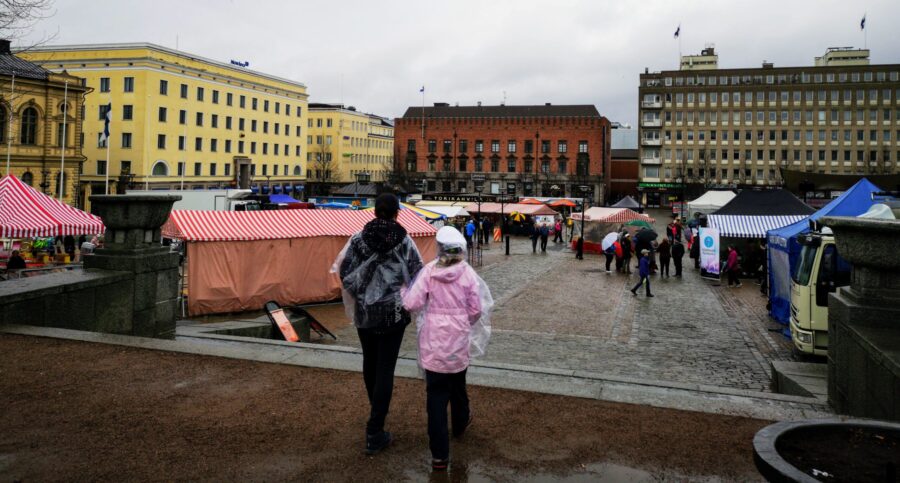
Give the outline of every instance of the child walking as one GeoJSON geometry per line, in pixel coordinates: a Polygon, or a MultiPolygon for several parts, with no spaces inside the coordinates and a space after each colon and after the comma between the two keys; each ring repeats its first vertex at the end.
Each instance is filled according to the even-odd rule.
{"type": "Polygon", "coordinates": [[[454,437],[460,437],[473,421],[466,389],[466,373],[470,358],[482,355],[490,335],[489,313],[493,303],[489,290],[484,282],[466,262],[466,241],[458,231],[451,227],[443,227],[437,232],[438,259],[425,266],[402,297],[404,308],[417,314],[418,340],[418,361],[425,373],[427,400],[428,429],[433,471],[447,470],[450,456],[447,409],[450,405],[450,420],[454,437]]]}

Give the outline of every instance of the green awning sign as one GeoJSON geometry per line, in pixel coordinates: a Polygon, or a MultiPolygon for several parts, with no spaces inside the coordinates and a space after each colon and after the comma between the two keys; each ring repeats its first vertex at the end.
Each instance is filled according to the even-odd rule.
{"type": "Polygon", "coordinates": [[[677,183],[672,183],[650,182],[639,182],[638,185],[639,188],[669,188],[673,189],[682,187],[682,185],[677,183]]]}

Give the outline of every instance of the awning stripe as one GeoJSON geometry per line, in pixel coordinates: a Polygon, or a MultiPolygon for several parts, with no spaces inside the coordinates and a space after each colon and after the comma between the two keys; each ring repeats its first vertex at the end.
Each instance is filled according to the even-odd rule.
{"type": "Polygon", "coordinates": [[[808,215],[784,215],[762,216],[722,215],[708,215],[709,225],[719,230],[721,236],[734,237],[765,238],[767,231],[780,228],[797,222],[806,218],[808,215]]]}
{"type": "Polygon", "coordinates": [[[8,175],[0,179],[0,236],[7,238],[22,238],[93,234],[103,233],[104,227],[100,218],[65,204],[30,187],[14,176],[8,175]]]}

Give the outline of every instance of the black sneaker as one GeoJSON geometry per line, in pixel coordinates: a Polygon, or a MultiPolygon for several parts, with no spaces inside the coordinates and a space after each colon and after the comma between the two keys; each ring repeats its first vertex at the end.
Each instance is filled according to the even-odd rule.
{"type": "Polygon", "coordinates": [[[652,294],[647,294],[646,297],[654,297],[654,295],[652,294]]]}
{"type": "Polygon", "coordinates": [[[391,444],[393,438],[390,432],[383,431],[379,434],[373,435],[366,435],[366,445],[365,454],[369,455],[373,455],[377,454],[386,448],[391,444]]]}
{"type": "Polygon", "coordinates": [[[449,459],[432,459],[432,471],[447,471],[449,464],[449,459]]]}

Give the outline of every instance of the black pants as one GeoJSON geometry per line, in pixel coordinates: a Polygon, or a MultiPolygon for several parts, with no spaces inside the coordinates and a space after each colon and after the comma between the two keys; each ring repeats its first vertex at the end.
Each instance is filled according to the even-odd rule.
{"type": "Polygon", "coordinates": [[[633,287],[632,292],[635,292],[641,287],[642,283],[646,282],[646,295],[650,295],[651,294],[650,290],[650,277],[648,276],[641,276],[639,282],[633,287]]]}
{"type": "Polygon", "coordinates": [[[555,233],[553,241],[555,243],[559,242],[560,243],[564,242],[563,241],[562,232],[561,230],[557,230],[555,233]]]}
{"type": "Polygon", "coordinates": [[[728,286],[740,284],[740,282],[738,276],[738,271],[736,270],[727,270],[728,286]]]}
{"type": "Polygon", "coordinates": [[[631,257],[623,257],[623,269],[624,273],[630,274],[631,273],[630,261],[631,257]]]}
{"type": "Polygon", "coordinates": [[[669,268],[670,262],[670,258],[662,257],[660,257],[660,274],[661,276],[666,275],[664,276],[669,276],[670,272],[669,268]]]}
{"type": "Polygon", "coordinates": [[[470,416],[469,402],[466,390],[466,371],[450,374],[438,373],[425,370],[427,398],[428,434],[433,459],[449,459],[449,439],[447,409],[448,403],[450,406],[450,421],[456,435],[465,428],[470,416]]]}
{"type": "Polygon", "coordinates": [[[368,397],[370,404],[370,415],[366,428],[366,434],[371,435],[379,434],[383,429],[392,396],[394,372],[405,328],[385,333],[377,332],[373,329],[357,329],[363,352],[363,375],[368,397]]]}
{"type": "Polygon", "coordinates": [[[546,252],[546,250],[548,242],[548,236],[542,235],[541,236],[541,248],[542,252],[546,252]]]}
{"type": "Polygon", "coordinates": [[[533,253],[537,252],[536,251],[539,237],[532,237],[531,242],[532,240],[532,243],[533,253]]]}
{"type": "Polygon", "coordinates": [[[675,269],[675,276],[677,277],[681,277],[682,275],[682,258],[680,257],[674,257],[673,260],[674,265],[675,269]]]}
{"type": "Polygon", "coordinates": [[[614,258],[614,254],[609,253],[605,253],[606,260],[605,267],[607,272],[609,272],[611,267],[612,262],[614,258]]]}

